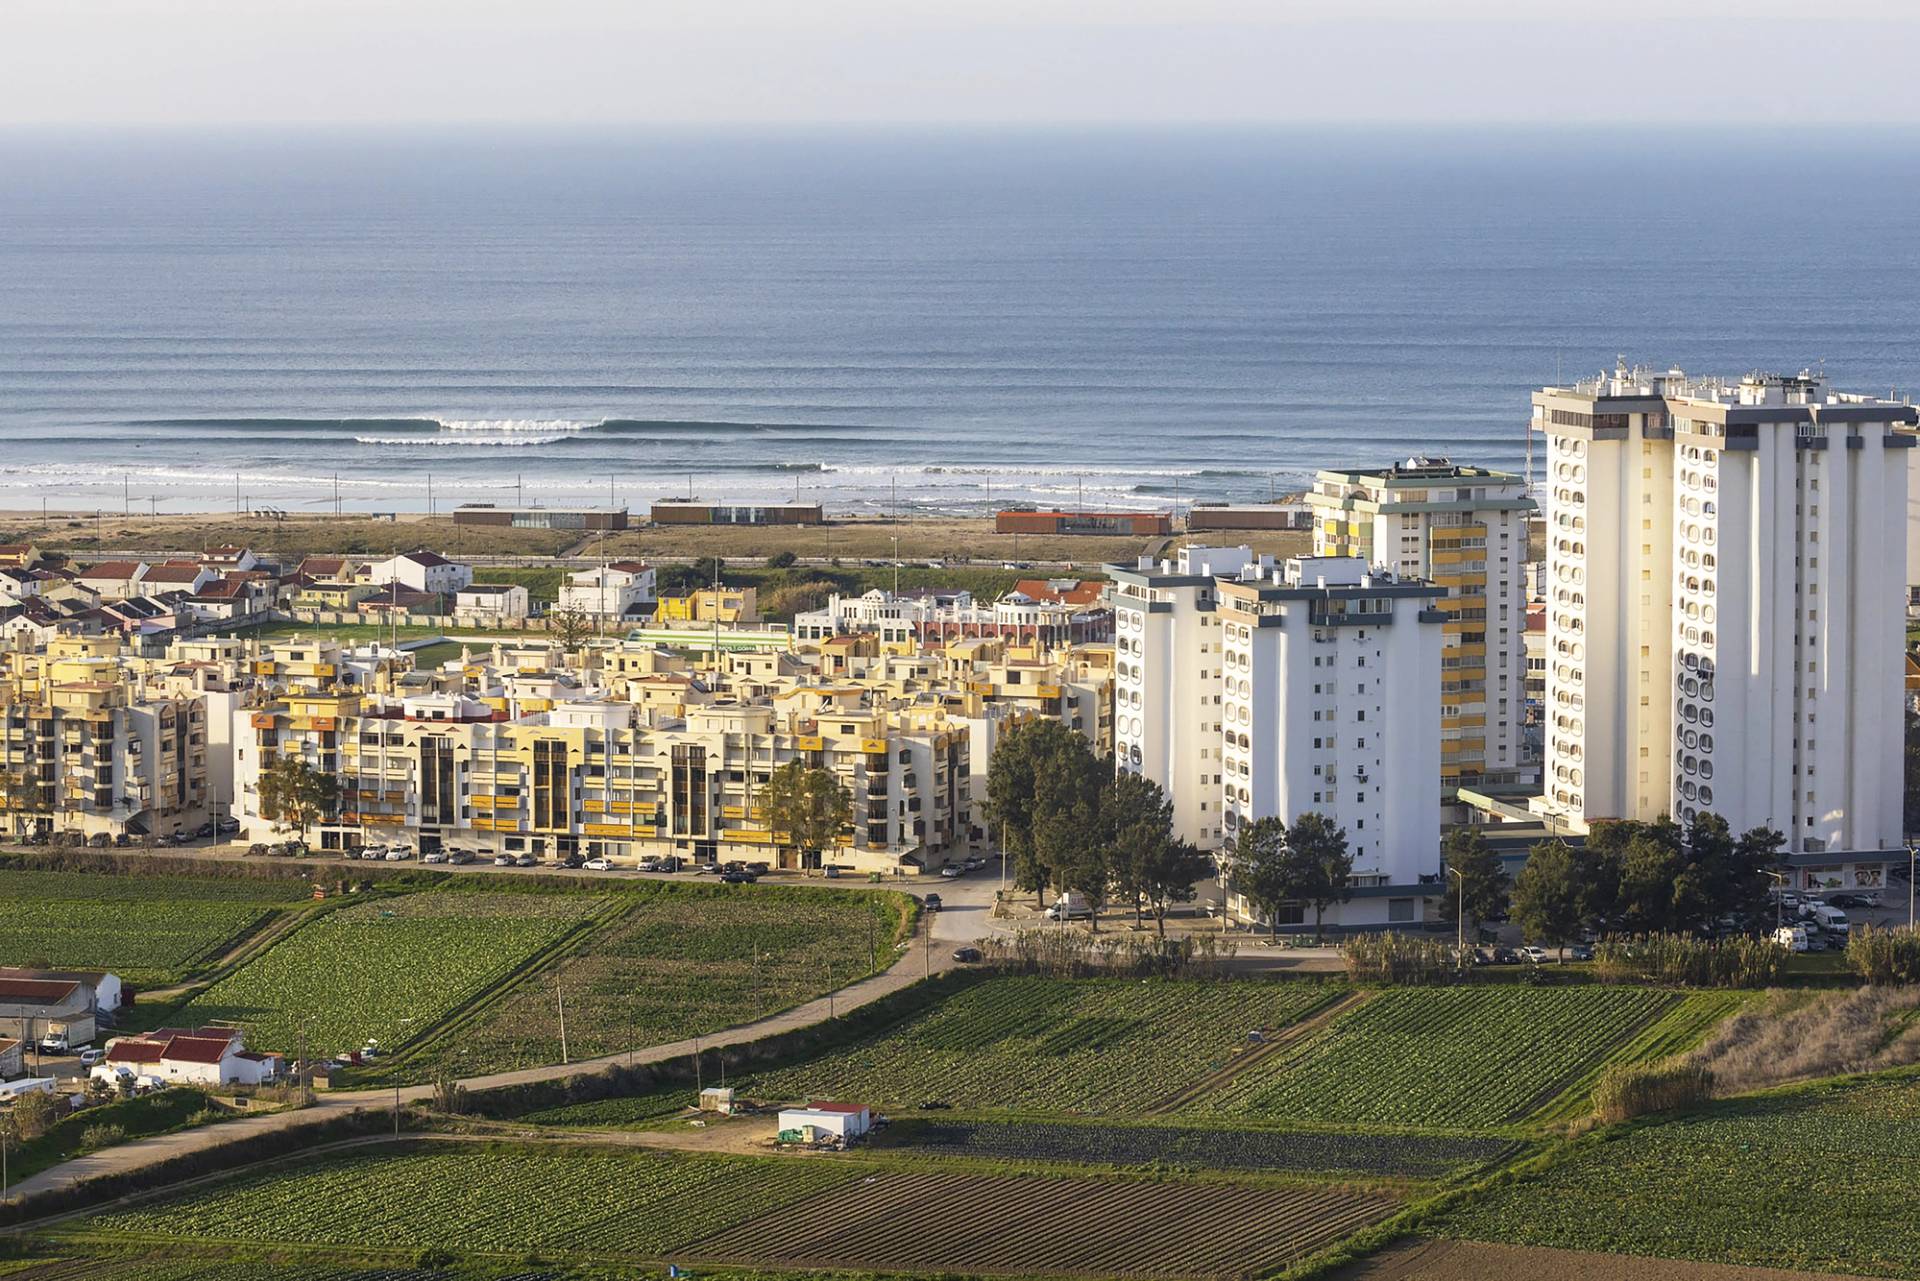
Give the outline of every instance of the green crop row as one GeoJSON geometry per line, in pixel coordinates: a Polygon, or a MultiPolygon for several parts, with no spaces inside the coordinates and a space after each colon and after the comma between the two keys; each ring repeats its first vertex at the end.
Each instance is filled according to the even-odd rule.
{"type": "Polygon", "coordinates": [[[1910,1277],[1920,1254],[1920,1221],[1912,1214],[1913,1190],[1920,1185],[1920,1080],[1908,1077],[1733,1101],[1692,1116],[1629,1126],[1609,1139],[1589,1143],[1555,1166],[1502,1187],[1452,1213],[1441,1226],[1445,1234],[1483,1240],[1767,1267],[1910,1277]]]}
{"type": "Polygon", "coordinates": [[[1198,982],[1005,978],[970,987],[921,1017],[807,1062],[761,1074],[742,1084],[748,1095],[765,1098],[841,1095],[895,1105],[937,1101],[964,1108],[1105,1113],[1140,1109],[1221,1068],[1253,1029],[1286,1026],[1328,1000],[1339,988],[1300,982],[1198,982]]]}
{"type": "Polygon", "coordinates": [[[1405,988],[1382,991],[1341,1016],[1300,1046],[1256,1064],[1217,1094],[1196,1100],[1190,1110],[1204,1113],[1338,1124],[1385,1124],[1467,1129],[1509,1124],[1539,1109],[1584,1076],[1622,1041],[1680,998],[1669,992],[1592,986],[1537,988],[1502,986],[1443,989],[1405,988]]]}
{"type": "Polygon", "coordinates": [[[390,1050],[424,1032],[464,1004],[513,980],[526,961],[606,905],[601,896],[430,892],[400,898],[370,901],[322,916],[306,924],[189,1002],[175,1017],[182,1023],[240,1022],[254,1048],[287,1052],[340,1053],[374,1038],[390,1050]]]}
{"type": "Polygon", "coordinates": [[[107,1212],[68,1229],[81,1235],[414,1250],[438,1246],[461,1252],[515,1255],[555,1248],[573,1254],[654,1258],[732,1225],[847,1181],[852,1172],[836,1163],[572,1148],[515,1148],[440,1143],[416,1150],[337,1156],[229,1182],[146,1207],[107,1212]]]}

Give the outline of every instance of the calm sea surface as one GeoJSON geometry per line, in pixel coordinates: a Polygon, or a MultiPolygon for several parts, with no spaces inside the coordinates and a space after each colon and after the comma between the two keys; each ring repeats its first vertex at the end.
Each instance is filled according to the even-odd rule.
{"type": "Polygon", "coordinates": [[[1920,385],[1920,134],[1286,133],[795,133],[779,135],[0,135],[0,508],[187,508],[331,506],[360,510],[413,508],[464,500],[641,503],[660,495],[819,501],[843,509],[962,510],[1011,499],[1127,506],[1266,496],[1327,464],[1377,464],[1418,451],[1520,469],[1528,388],[1627,358],[1721,373],[1824,364],[1839,385],[1873,391],[1920,385]]]}

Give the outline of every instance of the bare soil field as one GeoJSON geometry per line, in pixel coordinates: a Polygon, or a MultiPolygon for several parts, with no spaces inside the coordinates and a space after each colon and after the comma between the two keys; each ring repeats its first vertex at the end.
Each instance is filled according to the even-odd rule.
{"type": "Polygon", "coordinates": [[[1030,1176],[990,1176],[882,1171],[697,1242],[682,1253],[692,1260],[785,1267],[867,1269],[901,1272],[1235,1278],[1266,1275],[1394,1212],[1399,1205],[1390,1197],[1332,1190],[1240,1186],[1216,1183],[1124,1182],[1030,1176]]]}
{"type": "Polygon", "coordinates": [[[1330,1275],[1329,1281],[1542,1281],[1549,1278],[1553,1281],[1849,1281],[1835,1274],[1795,1271],[1522,1246],[1456,1241],[1417,1241],[1400,1245],[1330,1275]]]}

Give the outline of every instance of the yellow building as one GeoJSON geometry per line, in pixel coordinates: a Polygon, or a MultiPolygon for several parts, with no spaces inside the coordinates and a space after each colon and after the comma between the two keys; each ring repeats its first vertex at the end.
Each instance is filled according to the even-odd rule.
{"type": "Polygon", "coordinates": [[[757,606],[757,589],[753,587],[723,587],[717,590],[713,588],[699,588],[683,596],[664,596],[659,599],[654,616],[656,624],[691,623],[754,624],[762,621],[757,606]]]}

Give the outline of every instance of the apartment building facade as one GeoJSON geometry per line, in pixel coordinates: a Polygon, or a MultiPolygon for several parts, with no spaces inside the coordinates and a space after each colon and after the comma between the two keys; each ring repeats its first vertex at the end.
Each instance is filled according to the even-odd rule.
{"type": "Polygon", "coordinates": [[[1902,843],[1903,727],[1901,722],[1908,464],[1915,410],[1906,404],[1835,391],[1819,373],[1719,379],[1624,367],[1607,375],[1534,393],[1532,426],[1547,442],[1546,774],[1537,808],[1580,827],[1603,818],[1720,813],[1737,831],[1764,824],[1783,832],[1800,884],[1818,888],[1880,885],[1888,855],[1902,843]]]}
{"type": "Polygon", "coordinates": [[[1445,590],[1435,607],[1446,613],[1438,690],[1441,707],[1442,775],[1446,787],[1510,784],[1532,776],[1525,746],[1526,694],[1525,622],[1528,522],[1535,507],[1523,476],[1454,464],[1445,459],[1417,457],[1382,469],[1321,470],[1306,500],[1314,516],[1314,555],[1351,556],[1399,575],[1427,579],[1445,590]]]}
{"type": "Polygon", "coordinates": [[[63,637],[52,640],[42,653],[10,652],[0,677],[0,833],[21,838],[69,833],[86,837],[157,836],[193,830],[209,816],[209,767],[205,699],[195,694],[151,688],[145,668],[123,655],[117,637],[63,637]]]}

